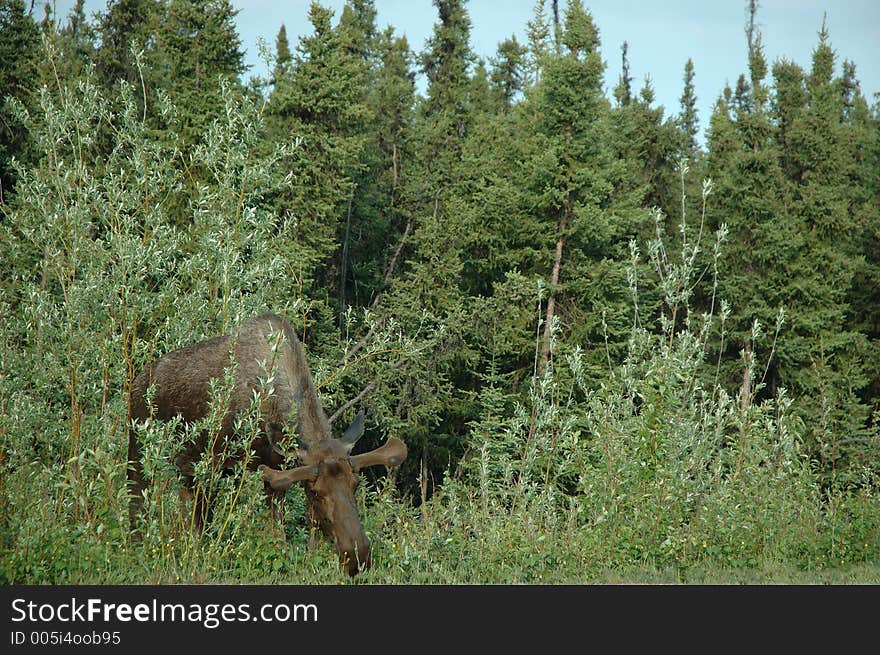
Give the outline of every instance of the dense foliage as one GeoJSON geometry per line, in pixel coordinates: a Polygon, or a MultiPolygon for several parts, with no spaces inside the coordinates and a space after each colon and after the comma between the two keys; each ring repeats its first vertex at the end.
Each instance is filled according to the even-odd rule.
{"type": "Polygon", "coordinates": [[[242,80],[243,56],[229,0],[113,0],[90,21],[79,1],[69,17],[32,16],[23,0],[0,0],[0,480],[0,579],[5,583],[232,581],[338,582],[332,549],[308,549],[302,490],[289,491],[284,528],[271,527],[254,472],[223,479],[213,524],[201,535],[191,532],[163,426],[141,425],[152,484],[143,540],[131,541],[126,499],[127,396],[134,376],[150,359],[195,340],[227,332],[240,320],[265,310],[286,314],[303,338],[324,406],[342,424],[360,408],[368,413],[366,449],[396,435],[408,442],[410,456],[398,472],[372,471],[359,496],[375,567],[362,581],[409,582],[786,579],[880,581],[880,107],[862,97],[853,62],[836,62],[829,32],[822,26],[809,71],[786,59],[767,65],[758,32],[748,30],[747,72],[718,98],[701,146],[691,60],[684,69],[680,112],[670,115],[655,103],[650,82],[634,91],[623,44],[623,74],[608,99],[599,31],[581,0],[570,0],[557,18],[538,0],[525,45],[508,38],[486,62],[469,45],[471,23],[464,0],[435,0],[439,19],[421,54],[392,29],[377,30],[374,0],[350,0],[338,18],[316,2],[307,11],[313,30],[293,45],[280,25],[268,79],[242,80]]]}

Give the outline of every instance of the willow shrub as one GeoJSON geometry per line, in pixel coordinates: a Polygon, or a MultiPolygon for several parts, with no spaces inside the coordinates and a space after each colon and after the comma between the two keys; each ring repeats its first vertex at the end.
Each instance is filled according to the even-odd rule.
{"type": "MultiPolygon", "coordinates": [[[[745,360],[743,375],[750,383],[735,391],[722,388],[712,354],[725,337],[726,302],[715,302],[717,263],[723,252],[724,227],[706,254],[700,241],[711,183],[704,184],[702,216],[698,226],[688,225],[683,214],[676,251],[667,251],[664,218],[656,212],[657,237],[646,247],[664,303],[659,316],[639,316],[639,248],[633,243],[630,281],[635,318],[624,362],[610,365],[606,379],[597,389],[585,384],[583,352],[557,344],[558,355],[545,374],[532,380],[527,400],[516,403],[512,415],[502,416],[496,411],[505,396],[496,388],[486,390],[484,418],[473,426],[473,447],[458,491],[485,519],[461,519],[485,533],[495,531],[514,559],[530,551],[565,552],[565,562],[579,561],[585,572],[644,568],[683,570],[693,566],[759,568],[779,563],[809,569],[876,561],[880,552],[880,504],[876,472],[865,468],[859,485],[833,485],[819,475],[801,447],[805,426],[795,418],[784,388],[774,398],[758,400],[764,374],[759,362],[745,360]],[[714,311],[701,315],[690,313],[690,299],[702,280],[714,311]]],[[[773,341],[784,324],[783,310],[772,333],[755,323],[751,339],[773,341]]]]}

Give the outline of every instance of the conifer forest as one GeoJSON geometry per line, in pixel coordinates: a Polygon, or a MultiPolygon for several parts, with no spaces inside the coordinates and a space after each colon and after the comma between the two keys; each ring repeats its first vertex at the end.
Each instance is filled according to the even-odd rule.
{"type": "MultiPolygon", "coordinates": [[[[686,62],[678,107],[659,106],[650,83],[634,84],[621,43],[604,43],[586,0],[537,0],[522,39],[503,40],[492,58],[475,55],[467,0],[436,0],[432,35],[422,45],[377,22],[376,0],[349,0],[341,11],[302,3],[306,34],[291,40],[280,23],[263,47],[268,75],[248,76],[231,0],[112,0],[92,15],[79,0],[67,16],[28,0],[0,0],[0,580],[5,584],[240,583],[335,584],[684,582],[880,583],[880,100],[862,92],[856,62],[839,59],[833,45],[846,37],[819,23],[809,65],[765,56],[757,2],[743,2],[742,42],[724,44],[745,65],[735,85],[719,88],[711,115],[699,115],[694,84],[700,67],[686,62]],[[260,474],[244,466],[223,475],[205,457],[193,476],[214,495],[212,519],[198,531],[174,458],[187,434],[179,424],[129,419],[129,397],[138,372],[165,353],[221,334],[265,311],[285,316],[302,342],[322,406],[339,432],[363,411],[366,429],[355,453],[401,438],[409,452],[400,467],[366,467],[353,497],[373,551],[371,570],[349,579],[327,540],[312,544],[306,491],[298,483],[285,492],[279,519],[266,503],[260,474]],[[136,527],[129,518],[128,433],[140,441],[148,486],[136,527]],[[622,75],[608,80],[607,61],[622,58],[622,75]]],[[[211,430],[222,415],[229,380],[217,378],[209,415],[197,429],[211,430]]],[[[254,412],[241,412],[242,435],[258,424],[254,412]]]]}

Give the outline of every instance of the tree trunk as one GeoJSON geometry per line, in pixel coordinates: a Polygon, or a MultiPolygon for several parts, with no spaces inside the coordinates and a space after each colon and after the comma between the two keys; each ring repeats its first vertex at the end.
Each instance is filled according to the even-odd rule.
{"type": "Polygon", "coordinates": [[[743,350],[743,375],[741,387],[741,400],[740,398],[741,409],[744,413],[748,409],[751,403],[751,389],[750,366],[750,362],[752,355],[751,344],[747,343],[743,350]]]}
{"type": "Polygon", "coordinates": [[[565,212],[558,223],[558,232],[550,280],[550,287],[545,316],[544,327],[539,364],[539,375],[545,371],[551,354],[551,341],[552,323],[555,313],[555,303],[556,289],[559,282],[561,265],[568,221],[565,212]]]}
{"type": "Polygon", "coordinates": [[[339,321],[340,331],[344,331],[344,320],[346,305],[346,282],[350,235],[352,207],[352,202],[353,196],[350,196],[347,213],[345,233],[341,258],[340,300],[339,315],[339,321]]]}
{"type": "Polygon", "coordinates": [[[552,0],[552,8],[554,32],[554,42],[555,50],[557,55],[561,54],[561,31],[560,13],[559,11],[558,0],[552,0]]]}

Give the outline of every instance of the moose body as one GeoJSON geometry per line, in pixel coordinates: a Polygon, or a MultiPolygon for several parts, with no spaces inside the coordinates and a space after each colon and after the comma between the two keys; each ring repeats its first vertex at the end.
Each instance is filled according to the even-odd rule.
{"type": "MultiPolygon", "coordinates": [[[[397,466],[406,456],[406,445],[397,438],[370,452],[352,456],[350,451],[363,432],[363,415],[359,415],[341,438],[333,438],[330,425],[318,398],[304,351],[290,323],[275,314],[264,314],[242,323],[233,334],[213,338],[167,353],[147,366],[133,381],[129,406],[130,420],[141,421],[151,418],[166,421],[179,417],[183,424],[192,424],[208,416],[212,400],[211,381],[223,378],[232,364],[233,386],[218,431],[203,430],[183,445],[174,460],[196,502],[195,515],[199,524],[210,515],[210,498],[196,487],[195,464],[204,457],[212,457],[212,464],[227,472],[245,456],[227,447],[234,438],[235,417],[250,407],[256,395],[259,401],[259,433],[251,440],[247,468],[261,471],[269,497],[280,495],[295,482],[305,483],[310,522],[335,544],[341,565],[352,575],[370,566],[370,545],[358,517],[354,497],[360,469],[373,465],[397,466]],[[302,465],[288,470],[278,470],[286,456],[279,446],[285,434],[294,434],[301,447],[296,451],[302,465]],[[152,405],[148,405],[148,390],[154,386],[152,405]],[[272,377],[271,386],[261,383],[272,377]]],[[[129,433],[128,472],[133,526],[143,502],[143,492],[148,484],[142,468],[141,445],[134,428],[129,433]]]]}

